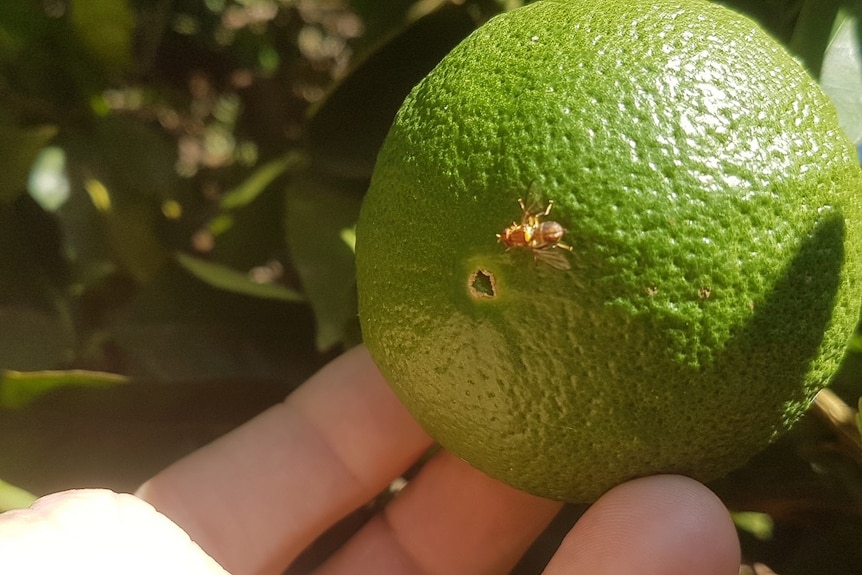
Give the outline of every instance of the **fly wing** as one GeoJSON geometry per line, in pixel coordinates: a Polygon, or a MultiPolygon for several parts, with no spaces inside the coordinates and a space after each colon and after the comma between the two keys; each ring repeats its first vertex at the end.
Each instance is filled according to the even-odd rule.
{"type": "Polygon", "coordinates": [[[555,248],[557,246],[551,246],[541,249],[537,249],[533,251],[535,259],[544,263],[557,270],[564,271],[571,269],[571,264],[563,251],[555,248]]]}
{"type": "Polygon", "coordinates": [[[545,210],[547,203],[544,199],[540,188],[537,184],[535,180],[533,180],[528,187],[524,203],[526,211],[533,215],[542,213],[545,210]]]}

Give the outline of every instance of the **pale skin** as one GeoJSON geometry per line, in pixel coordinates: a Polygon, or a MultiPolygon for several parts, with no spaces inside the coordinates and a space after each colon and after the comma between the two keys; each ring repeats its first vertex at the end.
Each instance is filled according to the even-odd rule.
{"type": "MultiPolygon", "coordinates": [[[[229,434],[162,471],[132,495],[85,489],[42,497],[32,508],[0,514],[0,573],[113,575],[117,573],[273,575],[281,573],[306,546],[342,517],[373,498],[429,448],[433,443],[392,394],[363,348],[353,349],[334,361],[278,405],[229,434]]],[[[489,478],[443,450],[435,455],[405,489],[321,567],[316,575],[505,575],[561,507],[560,503],[524,494],[489,478]]],[[[633,480],[610,491],[591,507],[566,537],[546,569],[545,575],[737,575],[740,558],[739,543],[728,513],[716,496],[701,484],[680,476],[664,475],[633,480]]]]}

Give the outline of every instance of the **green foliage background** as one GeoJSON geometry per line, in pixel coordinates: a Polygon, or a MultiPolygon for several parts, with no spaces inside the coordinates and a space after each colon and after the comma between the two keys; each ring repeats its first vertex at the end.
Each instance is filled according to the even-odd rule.
{"type": "MultiPolygon", "coordinates": [[[[225,432],[281,398],[342,349],[359,341],[354,292],[353,228],[379,146],[403,97],[457,42],[492,15],[522,4],[515,0],[22,0],[0,4],[0,478],[37,494],[84,485],[130,490],[164,465],[225,432]]],[[[862,392],[862,354],[852,348],[829,397],[795,432],[744,468],[713,486],[736,513],[747,560],[766,562],[781,574],[852,573],[862,569],[862,447],[854,409],[862,392]]],[[[860,0],[729,0],[724,3],[753,17],[801,59],[836,103],[846,131],[858,145],[862,140],[862,62],[859,44],[860,0]]],[[[583,509],[569,507],[516,569],[519,574],[538,573],[557,541],[583,509]]],[[[302,574],[362,520],[359,515],[337,528],[290,571],[302,574]]],[[[26,504],[28,494],[0,481],[0,508],[26,504]]]]}

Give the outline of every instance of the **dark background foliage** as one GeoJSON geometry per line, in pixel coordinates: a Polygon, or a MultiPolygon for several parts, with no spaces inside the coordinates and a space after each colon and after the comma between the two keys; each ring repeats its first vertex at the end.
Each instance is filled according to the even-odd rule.
{"type": "MultiPolygon", "coordinates": [[[[130,490],[157,470],[280,400],[317,368],[360,339],[356,317],[352,242],[355,219],[380,144],[405,93],[458,41],[492,15],[522,4],[517,0],[19,0],[0,4],[0,478],[37,494],[84,485],[130,490]]],[[[832,388],[798,429],[743,468],[713,486],[736,514],[747,560],[764,561],[784,575],[848,573],[862,571],[862,448],[854,409],[862,392],[862,358],[852,349],[832,388]]],[[[862,141],[862,70],[859,55],[860,2],[835,0],[729,0],[724,3],[751,16],[799,57],[834,99],[850,138],[862,141]]],[[[519,574],[538,573],[554,544],[583,509],[572,506],[563,513],[518,567],[519,574]]],[[[302,573],[363,520],[365,511],[348,519],[301,559],[291,572],[302,573]]],[[[28,496],[9,485],[0,486],[0,507],[27,501],[28,496]]]]}

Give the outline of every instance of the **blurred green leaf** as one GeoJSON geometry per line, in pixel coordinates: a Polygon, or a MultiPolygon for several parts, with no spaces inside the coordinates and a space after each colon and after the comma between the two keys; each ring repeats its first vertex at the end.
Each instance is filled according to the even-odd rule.
{"type": "Polygon", "coordinates": [[[0,73],[3,77],[3,90],[0,94],[0,103],[4,109],[14,109],[30,121],[55,122],[67,126],[92,114],[89,102],[110,87],[115,87],[123,72],[132,68],[132,40],[135,24],[135,14],[128,9],[127,0],[93,0],[31,1],[21,2],[3,2],[0,11],[0,73]]]}
{"type": "MultiPolygon", "coordinates": [[[[147,282],[156,274],[169,259],[169,254],[157,239],[155,228],[155,215],[144,209],[116,208],[110,206],[100,214],[105,240],[115,262],[139,283],[147,282]]],[[[98,190],[103,189],[100,182],[91,182],[89,188],[98,190]]],[[[90,269],[98,269],[105,266],[102,264],[90,269]]]]}
{"type": "Polygon", "coordinates": [[[49,21],[43,11],[34,9],[33,3],[27,2],[10,2],[0,2],[0,62],[9,62],[18,57],[20,52],[29,42],[43,34],[49,21]]]}
{"type": "Polygon", "coordinates": [[[284,157],[271,161],[256,169],[252,175],[239,185],[223,195],[220,202],[220,209],[229,210],[243,207],[252,202],[277,178],[286,171],[302,166],[306,163],[303,155],[296,153],[291,153],[284,157]]]}
{"type": "Polygon", "coordinates": [[[37,497],[23,489],[8,483],[4,481],[0,480],[0,513],[14,509],[25,509],[34,503],[37,497]]]}
{"type": "Polygon", "coordinates": [[[73,191],[67,203],[57,214],[64,233],[65,251],[73,256],[77,266],[87,269],[105,269],[105,261],[121,268],[138,281],[146,282],[171,258],[161,235],[168,224],[161,206],[183,190],[183,183],[175,172],[176,150],[167,139],[151,125],[125,117],[110,116],[98,120],[91,128],[68,131],[62,143],[67,155],[67,164],[73,191]]]}
{"type": "Polygon", "coordinates": [[[71,358],[74,350],[75,332],[70,308],[63,295],[63,288],[67,275],[66,263],[61,252],[61,244],[55,219],[39,207],[26,193],[10,204],[0,203],[0,369],[34,370],[60,367],[71,358]]]}
{"type": "MultiPolygon", "coordinates": [[[[6,305],[15,309],[30,308],[41,311],[56,312],[61,305],[60,294],[67,277],[66,261],[63,254],[59,230],[54,217],[40,208],[26,193],[10,204],[0,203],[0,306],[6,305]]],[[[0,328],[8,327],[0,320],[0,328]]],[[[0,363],[0,368],[8,367],[0,363]]]]}
{"type": "Polygon", "coordinates": [[[102,215],[94,206],[87,193],[80,189],[81,182],[75,181],[70,196],[64,205],[54,214],[61,233],[60,240],[70,273],[70,279],[76,292],[83,293],[91,287],[100,283],[119,269],[118,264],[114,260],[112,248],[106,238],[106,232],[102,215]]]}
{"type": "Polygon", "coordinates": [[[219,264],[231,269],[249,273],[265,280],[264,274],[256,274],[263,267],[271,267],[273,272],[270,276],[278,276],[287,288],[299,292],[295,276],[290,270],[284,233],[284,204],[283,183],[277,186],[270,184],[260,192],[253,201],[235,209],[218,213],[213,219],[209,220],[207,228],[213,236],[214,242],[211,249],[207,254],[207,261],[219,264]],[[289,273],[283,274],[277,272],[277,266],[289,273]]]}
{"type": "Polygon", "coordinates": [[[183,182],[176,172],[177,154],[177,144],[170,139],[152,123],[139,121],[130,116],[112,115],[98,120],[94,125],[76,129],[65,136],[64,147],[68,155],[71,170],[77,171],[79,185],[89,179],[98,179],[110,190],[113,203],[121,206],[126,203],[139,204],[145,198],[157,205],[166,199],[171,198],[183,189],[183,182]]]}
{"type": "Polygon", "coordinates": [[[13,200],[26,190],[27,181],[32,166],[41,149],[48,145],[57,133],[57,128],[53,126],[44,126],[25,128],[0,124],[0,202],[8,202],[13,200]]]}
{"type": "Polygon", "coordinates": [[[120,72],[128,69],[132,61],[132,40],[135,27],[134,13],[126,0],[72,0],[70,10],[72,24],[80,40],[93,57],[97,61],[107,70],[120,72]]]}
{"type": "Polygon", "coordinates": [[[194,276],[212,286],[220,289],[257,298],[294,302],[299,302],[305,300],[302,295],[282,285],[271,283],[258,283],[252,280],[247,273],[243,273],[220,264],[209,262],[178,252],[175,256],[177,261],[183,268],[194,276]]]}
{"type": "Polygon", "coordinates": [[[857,144],[862,142],[862,61],[858,33],[858,19],[840,11],[834,35],[825,52],[820,79],[821,86],[834,103],[838,111],[839,121],[851,140],[857,144]]]}
{"type": "Polygon", "coordinates": [[[117,260],[130,275],[140,282],[149,281],[162,267],[168,260],[169,256],[165,249],[158,240],[155,228],[155,214],[142,209],[114,209],[104,214],[104,220],[108,240],[117,260]]]}
{"type": "Polygon", "coordinates": [[[58,389],[68,387],[108,387],[128,382],[127,378],[115,374],[76,370],[69,371],[51,371],[31,372],[9,371],[0,372],[0,407],[8,409],[19,409],[27,406],[46,394],[58,389]]]}
{"type": "Polygon", "coordinates": [[[368,184],[363,180],[347,180],[317,173],[309,172],[291,181],[287,193],[286,237],[296,269],[315,315],[317,330],[316,340],[318,349],[325,350],[344,340],[349,326],[356,320],[355,271],[353,249],[343,238],[345,232],[353,229],[357,220],[363,192],[368,184]]]}

